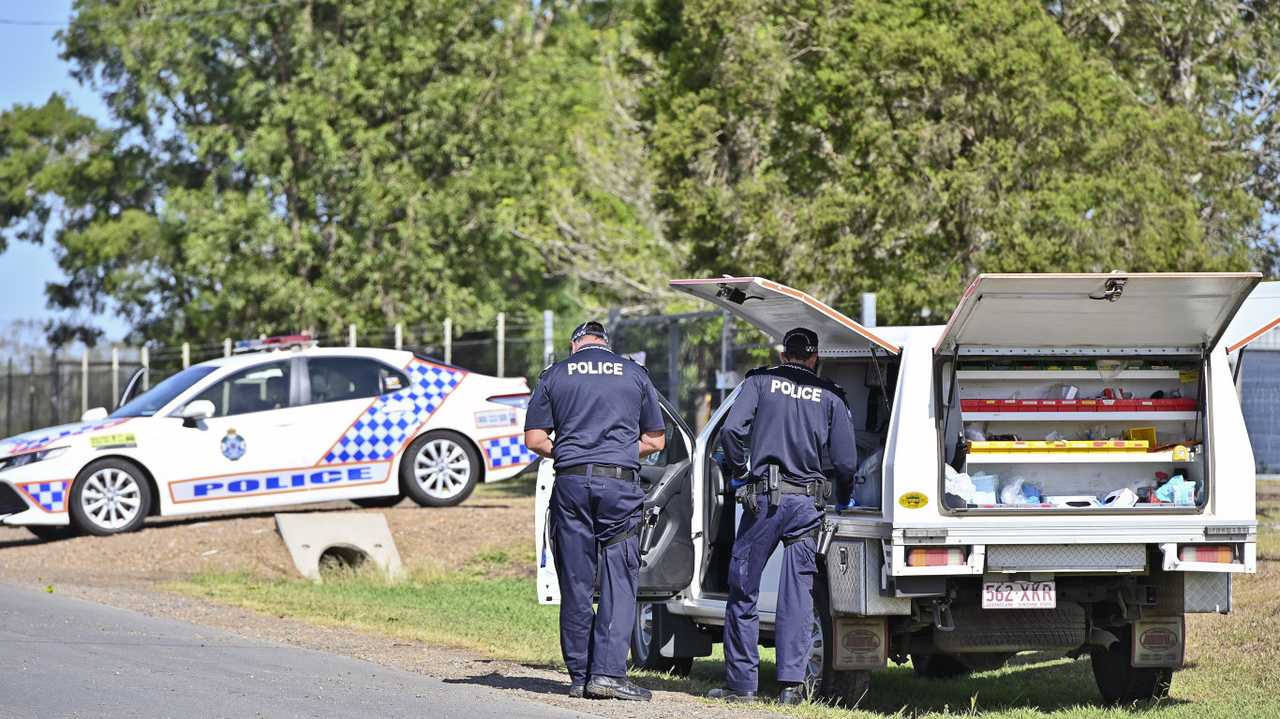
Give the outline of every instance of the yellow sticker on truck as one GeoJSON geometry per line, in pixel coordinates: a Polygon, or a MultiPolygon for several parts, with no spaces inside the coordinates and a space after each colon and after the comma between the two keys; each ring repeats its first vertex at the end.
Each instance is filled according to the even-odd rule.
{"type": "Polygon", "coordinates": [[[132,448],[137,446],[135,434],[131,433],[118,433],[95,436],[89,439],[92,448],[97,450],[127,448],[132,448]]]}
{"type": "Polygon", "coordinates": [[[901,495],[898,500],[899,505],[907,509],[917,509],[925,507],[928,503],[929,499],[926,495],[920,492],[909,492],[901,495]]]}

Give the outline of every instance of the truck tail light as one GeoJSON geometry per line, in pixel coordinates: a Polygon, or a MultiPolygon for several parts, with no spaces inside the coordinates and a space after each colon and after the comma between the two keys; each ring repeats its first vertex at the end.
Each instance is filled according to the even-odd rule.
{"type": "Polygon", "coordinates": [[[930,548],[912,548],[907,551],[907,566],[916,567],[949,566],[962,565],[967,564],[967,556],[964,548],[954,547],[934,547],[930,548]]]}
{"type": "Polygon", "coordinates": [[[1232,545],[1184,545],[1179,548],[1179,561],[1188,562],[1232,564],[1236,561],[1235,553],[1232,545]]]}

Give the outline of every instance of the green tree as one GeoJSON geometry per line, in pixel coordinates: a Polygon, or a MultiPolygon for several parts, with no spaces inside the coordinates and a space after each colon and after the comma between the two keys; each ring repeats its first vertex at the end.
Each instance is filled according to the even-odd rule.
{"type": "Polygon", "coordinates": [[[679,256],[664,245],[648,199],[638,131],[608,132],[626,122],[630,84],[606,63],[621,40],[610,13],[595,6],[460,0],[312,0],[245,7],[231,12],[215,0],[77,0],[74,19],[60,39],[78,78],[102,92],[116,123],[100,129],[55,98],[43,108],[15,108],[0,118],[0,127],[18,129],[0,138],[0,162],[8,196],[0,225],[20,239],[51,238],[70,281],[50,288],[51,302],[60,307],[116,305],[142,336],[165,339],[317,328],[330,331],[349,321],[381,329],[396,321],[433,324],[449,314],[461,325],[487,323],[495,311],[652,300],[655,282],[679,256]],[[593,262],[619,255],[623,246],[634,252],[632,264],[593,262]],[[72,221],[51,225],[55,207],[72,221]]]}
{"type": "Polygon", "coordinates": [[[1219,150],[1192,109],[1145,102],[1109,65],[1069,39],[1043,5],[1023,0],[870,2],[722,0],[650,0],[643,38],[657,65],[640,71],[649,81],[645,107],[658,182],[657,203],[668,215],[667,233],[691,243],[691,263],[697,271],[769,275],[809,289],[838,306],[855,307],[860,291],[880,291],[879,310],[887,322],[940,321],[953,305],[968,278],[981,271],[1215,270],[1250,266],[1247,231],[1259,222],[1259,202],[1233,180],[1249,168],[1241,152],[1219,150]]]}

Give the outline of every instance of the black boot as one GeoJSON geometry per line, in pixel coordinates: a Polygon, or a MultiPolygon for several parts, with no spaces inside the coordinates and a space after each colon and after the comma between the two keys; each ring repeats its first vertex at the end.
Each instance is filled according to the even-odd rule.
{"type": "Polygon", "coordinates": [[[778,703],[784,705],[798,705],[804,702],[807,697],[807,692],[804,684],[792,684],[790,685],[785,685],[781,690],[778,697],[778,703]]]}
{"type": "Polygon", "coordinates": [[[709,699],[721,700],[732,703],[754,703],[757,699],[755,692],[736,690],[726,687],[712,689],[708,692],[707,697],[709,699]]]}
{"type": "Polygon", "coordinates": [[[585,696],[589,698],[602,699],[615,699],[633,701],[651,701],[651,691],[636,685],[628,679],[605,676],[592,676],[588,681],[585,687],[585,696]]]}
{"type": "Polygon", "coordinates": [[[584,683],[571,683],[568,692],[568,696],[572,698],[583,698],[584,694],[584,683]]]}

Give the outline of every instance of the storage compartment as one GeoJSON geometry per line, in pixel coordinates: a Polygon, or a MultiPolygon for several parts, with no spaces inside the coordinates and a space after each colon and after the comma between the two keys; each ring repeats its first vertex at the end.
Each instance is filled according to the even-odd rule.
{"type": "Polygon", "coordinates": [[[967,357],[941,364],[948,395],[944,508],[954,511],[1194,511],[1203,507],[1209,496],[1204,429],[1205,390],[1199,357],[1083,356],[998,358],[967,357]]]}

